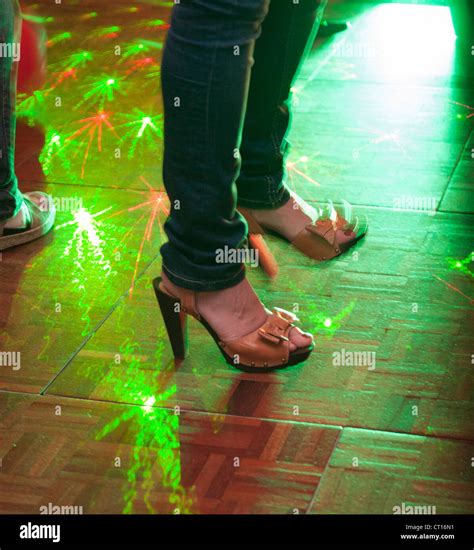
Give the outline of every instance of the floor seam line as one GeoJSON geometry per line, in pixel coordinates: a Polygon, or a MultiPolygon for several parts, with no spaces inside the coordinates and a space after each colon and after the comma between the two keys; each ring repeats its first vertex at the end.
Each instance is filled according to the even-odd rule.
{"type": "Polygon", "coordinates": [[[319,482],[314,492],[305,515],[309,515],[314,506],[317,495],[320,490],[321,486],[323,482],[323,479],[330,465],[331,460],[335,452],[342,437],[343,433],[346,428],[342,426],[342,428],[338,434],[336,440],[332,449],[329,457],[321,475],[319,482]]]}
{"type": "Polygon", "coordinates": [[[445,188],[440,198],[439,206],[436,210],[437,212],[441,208],[443,201],[451,183],[454,177],[456,171],[463,157],[466,148],[471,136],[472,130],[469,130],[465,139],[463,143],[459,154],[450,175],[449,175],[447,183],[445,188]]]}
{"type": "Polygon", "coordinates": [[[140,280],[159,257],[159,252],[147,265],[129,288],[124,293],[120,295],[105,316],[96,324],[94,328],[89,334],[78,346],[71,354],[63,366],[49,381],[39,392],[40,395],[45,395],[47,391],[51,386],[70,364],[91,339],[92,339],[104,324],[116,310],[130,291],[135,285],[140,280]]]}

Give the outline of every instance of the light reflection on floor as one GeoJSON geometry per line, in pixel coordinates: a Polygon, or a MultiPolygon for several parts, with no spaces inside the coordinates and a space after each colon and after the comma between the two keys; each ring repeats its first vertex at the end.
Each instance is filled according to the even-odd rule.
{"type": "MultiPolygon", "coordinates": [[[[150,279],[159,273],[159,251],[168,204],[161,184],[162,110],[159,92],[160,63],[171,2],[118,2],[107,6],[83,0],[57,6],[31,3],[30,12],[40,18],[48,32],[48,78],[43,89],[17,98],[20,123],[43,129],[44,144],[25,137],[18,146],[22,184],[35,188],[40,185],[28,167],[39,160],[45,186],[59,202],[57,227],[46,240],[6,255],[0,266],[6,285],[2,297],[2,324],[8,349],[22,349],[23,368],[16,373],[2,373],[0,403],[14,442],[7,450],[0,480],[9,483],[9,475],[22,475],[42,499],[64,496],[66,485],[88,511],[133,513],[274,512],[391,512],[391,500],[380,498],[379,488],[394,471],[400,480],[392,496],[399,503],[409,494],[422,502],[428,493],[448,511],[461,511],[467,490],[470,450],[458,441],[472,439],[466,361],[470,360],[466,319],[471,297],[472,262],[463,210],[465,201],[454,192],[456,208],[428,218],[427,212],[392,211],[393,197],[429,195],[443,212],[443,199],[452,191],[448,177],[464,162],[472,128],[472,98],[466,90],[471,75],[458,59],[448,8],[390,4],[362,8],[346,1],[347,9],[361,10],[353,29],[317,48],[294,87],[294,146],[288,162],[289,185],[307,197],[340,195],[361,205],[371,205],[371,238],[361,249],[330,264],[316,266],[281,243],[270,240],[282,272],[272,284],[257,270],[249,274],[265,301],[295,310],[318,338],[315,356],[301,368],[263,379],[229,371],[198,327],[192,325],[193,355],[176,369],[153,301],[150,279]],[[334,369],[330,358],[339,348],[378,351],[379,364],[375,371],[334,369]],[[43,477],[27,469],[38,437],[48,440],[40,455],[54,474],[45,490],[43,477]],[[397,469],[397,448],[417,449],[419,469],[410,464],[402,476],[397,469]],[[350,451],[366,458],[366,478],[346,464],[346,440],[350,451]],[[450,500],[429,483],[438,479],[454,484],[450,500]],[[48,410],[59,400],[66,412],[62,419],[54,419],[48,410]],[[353,499],[363,484],[368,498],[353,499]],[[324,472],[323,490],[313,499],[324,472]]],[[[12,506],[35,513],[35,507],[16,486],[12,506]]]]}

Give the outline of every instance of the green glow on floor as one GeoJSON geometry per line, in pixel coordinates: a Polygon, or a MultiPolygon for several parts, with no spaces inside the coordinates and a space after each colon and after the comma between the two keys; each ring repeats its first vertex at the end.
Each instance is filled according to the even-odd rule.
{"type": "Polygon", "coordinates": [[[472,252],[461,260],[456,259],[449,257],[446,260],[451,270],[459,271],[474,278],[474,271],[468,267],[474,260],[474,252],[472,252]]]}
{"type": "Polygon", "coordinates": [[[22,13],[22,18],[27,21],[38,24],[45,24],[50,23],[54,21],[54,17],[50,16],[45,17],[37,16],[29,14],[22,13]]]}
{"type": "MultiPolygon", "coordinates": [[[[118,60],[110,54],[112,41],[96,44],[96,38],[106,38],[123,31],[118,25],[98,29],[84,36],[72,36],[69,32],[53,36],[50,46],[64,42],[60,47],[51,48],[48,80],[44,90],[18,98],[18,115],[32,124],[36,123],[45,127],[46,139],[39,161],[50,182],[72,182],[75,186],[84,184],[85,196],[88,188],[97,183],[110,182],[115,150],[122,148],[126,151],[120,170],[134,178],[130,183],[136,188],[127,190],[127,198],[135,199],[119,205],[89,203],[82,208],[58,215],[61,221],[55,228],[54,265],[50,272],[61,277],[57,285],[68,284],[67,297],[82,312],[76,328],[84,337],[96,328],[93,311],[116,301],[117,271],[128,276],[131,288],[143,265],[140,261],[143,245],[147,244],[156,252],[160,238],[151,232],[162,230],[156,215],[165,211],[166,197],[154,188],[160,185],[159,179],[145,180],[142,160],[159,154],[162,131],[162,115],[150,99],[157,95],[161,42],[152,39],[166,23],[158,18],[140,25],[142,29],[153,27],[153,36],[125,43],[124,52],[118,60]],[[56,75],[78,68],[77,81],[58,80],[56,75]],[[66,99],[64,107],[56,108],[53,101],[57,95],[66,99]],[[124,212],[130,213],[130,227],[120,224],[124,212]],[[135,236],[141,220],[145,220],[143,235],[135,236]],[[66,276],[57,270],[59,261],[66,276]],[[122,93],[121,83],[130,85],[122,93]],[[151,51],[154,57],[141,57],[151,51]],[[131,73],[129,66],[141,69],[131,73]],[[102,110],[107,100],[107,111],[102,110]],[[137,189],[137,182],[144,186],[137,189]]],[[[119,347],[124,359],[121,365],[111,364],[105,374],[92,359],[90,378],[97,382],[97,396],[105,388],[110,391],[112,400],[131,402],[137,406],[123,407],[124,413],[110,421],[96,436],[99,441],[130,427],[131,438],[123,512],[132,513],[143,499],[150,514],[157,511],[151,497],[163,487],[170,491],[169,502],[183,513],[191,510],[192,491],[183,487],[181,478],[179,416],[168,410],[158,408],[177,394],[176,385],[165,379],[162,384],[152,383],[145,353],[131,337],[119,347]]],[[[380,7],[380,27],[371,26],[381,49],[388,35],[387,56],[375,56],[382,74],[417,75],[449,74],[452,61],[452,37],[449,32],[449,13],[445,8],[387,5],[380,7]]],[[[356,303],[332,305],[328,297],[316,297],[307,307],[309,297],[301,295],[301,288],[289,290],[306,308],[301,313],[303,326],[319,337],[331,338],[348,325],[356,303]]],[[[52,324],[37,358],[49,361],[48,349],[58,345],[54,321],[51,317],[43,321],[52,324]]],[[[157,334],[154,379],[168,373],[161,356],[165,334],[157,334]]],[[[473,259],[470,255],[464,259],[447,258],[452,270],[473,276],[467,265],[473,259]]],[[[373,135],[372,145],[386,141],[400,147],[399,134],[385,131],[373,135]]],[[[288,168],[318,186],[310,173],[296,171],[310,160],[305,154],[288,168]]],[[[408,99],[396,91],[392,97],[387,97],[387,108],[393,113],[408,99]]],[[[210,392],[203,391],[202,401],[207,411],[214,405],[210,392]]],[[[224,420],[223,414],[213,417],[214,433],[218,432],[224,420]]],[[[468,113],[457,115],[459,119],[467,119],[471,108],[464,106],[468,113]]],[[[326,165],[326,172],[341,169],[335,165],[326,165]]],[[[41,267],[41,253],[33,260],[41,267]]],[[[97,17],[97,12],[90,12],[88,18],[97,17]]],[[[301,88],[295,87],[294,91],[297,97],[301,88]]],[[[419,102],[424,98],[420,90],[419,102]]]]}
{"type": "Polygon", "coordinates": [[[292,310],[301,320],[301,325],[306,330],[315,336],[321,336],[331,339],[343,325],[345,320],[349,317],[356,305],[356,301],[352,301],[336,313],[327,311],[326,307],[321,305],[315,296],[314,301],[308,301],[308,299],[294,283],[287,281],[288,289],[294,296],[292,300],[294,304],[304,304],[304,308],[301,310],[292,310]]]}
{"type": "Polygon", "coordinates": [[[305,331],[306,329],[314,335],[317,335],[332,338],[341,327],[342,327],[344,319],[350,315],[356,304],[356,303],[352,301],[345,307],[336,314],[329,316],[327,311],[322,310],[316,303],[305,303],[304,320],[305,331]]]}
{"type": "Polygon", "coordinates": [[[64,224],[55,226],[55,231],[61,231],[64,227],[71,226],[75,227],[74,231],[67,243],[61,258],[68,267],[68,275],[76,295],[76,300],[82,311],[81,319],[84,323],[81,334],[84,336],[88,334],[91,328],[90,310],[91,306],[91,297],[88,291],[89,282],[99,280],[104,281],[114,273],[111,260],[106,253],[106,247],[109,243],[106,232],[101,222],[96,219],[112,208],[110,207],[92,215],[86,208],[82,207],[73,212],[73,220],[64,224]]]}
{"type": "MultiPolygon", "coordinates": [[[[124,504],[123,513],[133,513],[138,500],[143,501],[149,513],[156,513],[152,497],[166,489],[167,499],[171,506],[170,513],[190,514],[194,498],[191,490],[187,490],[182,486],[181,473],[179,431],[179,415],[173,411],[153,407],[176,395],[176,385],[168,385],[161,392],[157,392],[155,387],[150,387],[146,374],[147,370],[142,368],[143,353],[139,344],[127,338],[120,347],[121,360],[119,365],[115,362],[111,365],[108,373],[102,382],[116,389],[118,399],[134,403],[140,406],[126,406],[122,414],[114,418],[96,434],[96,440],[104,440],[114,432],[127,426],[129,434],[133,436],[133,444],[127,444],[130,448],[127,466],[127,482],[124,486],[124,504]]],[[[155,351],[155,363],[162,365],[162,347],[158,345],[155,351]]]]}
{"type": "Polygon", "coordinates": [[[121,145],[126,147],[128,158],[134,158],[138,148],[143,152],[150,151],[159,144],[157,142],[163,138],[163,115],[159,115],[151,116],[135,107],[132,114],[121,114],[119,117],[127,121],[117,127],[117,130],[123,134],[120,140],[121,145]]]}
{"type": "Polygon", "coordinates": [[[17,107],[16,109],[18,117],[25,120],[29,126],[33,126],[39,123],[45,111],[45,94],[42,90],[38,90],[29,95],[23,94],[19,94],[17,98],[17,107]]]}
{"type": "Polygon", "coordinates": [[[80,18],[82,20],[89,20],[97,18],[98,14],[96,11],[94,11],[87,13],[83,14],[80,18]]]}
{"type": "Polygon", "coordinates": [[[96,38],[111,37],[116,35],[121,32],[122,28],[121,27],[116,25],[96,29],[92,34],[91,32],[91,36],[96,38]]]}
{"type": "Polygon", "coordinates": [[[165,25],[167,23],[163,20],[161,19],[154,19],[156,20],[147,21],[145,24],[150,27],[154,26],[157,27],[165,25]]]}
{"type": "Polygon", "coordinates": [[[43,171],[47,175],[49,174],[51,162],[59,156],[66,169],[71,166],[69,155],[66,153],[65,144],[61,135],[52,129],[48,129],[45,138],[45,144],[40,154],[39,158],[43,171]]]}
{"type": "Polygon", "coordinates": [[[96,106],[96,108],[103,110],[106,103],[114,100],[118,92],[125,93],[122,89],[123,79],[115,76],[105,75],[100,75],[102,76],[90,78],[84,86],[88,89],[83,94],[83,99],[78,103],[76,108],[78,108],[85,104],[89,106],[96,106]]]}
{"type": "Polygon", "coordinates": [[[74,53],[73,53],[66,58],[63,65],[64,68],[70,68],[81,67],[85,66],[88,62],[92,61],[93,57],[92,53],[87,51],[79,51],[74,53]]]}
{"type": "Polygon", "coordinates": [[[133,42],[129,44],[124,48],[123,59],[127,59],[144,53],[148,53],[151,49],[149,45],[145,44],[141,41],[139,42],[133,42]]]}
{"type": "Polygon", "coordinates": [[[49,40],[48,41],[48,46],[51,46],[50,47],[63,42],[71,39],[72,37],[72,33],[68,32],[63,32],[53,37],[49,40]]]}
{"type": "Polygon", "coordinates": [[[455,43],[455,35],[449,8],[437,6],[394,4],[385,4],[375,7],[367,20],[369,30],[362,40],[368,44],[367,52],[370,57],[370,61],[379,76],[388,75],[398,77],[414,77],[418,80],[426,76],[444,75],[450,72],[452,68],[455,43]]]}

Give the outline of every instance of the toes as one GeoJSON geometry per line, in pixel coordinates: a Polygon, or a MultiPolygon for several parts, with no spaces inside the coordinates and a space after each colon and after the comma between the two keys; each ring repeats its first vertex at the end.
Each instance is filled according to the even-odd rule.
{"type": "Polygon", "coordinates": [[[290,346],[290,351],[294,351],[298,348],[305,348],[309,346],[313,343],[313,338],[311,334],[303,332],[297,327],[293,327],[289,334],[290,346]]]}
{"type": "Polygon", "coordinates": [[[350,229],[346,229],[348,230],[337,230],[337,235],[336,242],[340,244],[344,244],[348,242],[350,242],[356,239],[357,238],[357,234],[350,229]]]}

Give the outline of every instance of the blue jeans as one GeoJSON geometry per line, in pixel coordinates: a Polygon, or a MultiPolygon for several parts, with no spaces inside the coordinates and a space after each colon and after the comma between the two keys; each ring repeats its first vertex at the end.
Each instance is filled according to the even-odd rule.
{"type": "Polygon", "coordinates": [[[164,272],[176,285],[199,291],[210,291],[234,286],[244,278],[245,271],[242,263],[220,263],[215,260],[219,250],[245,248],[247,237],[247,226],[235,206],[264,209],[280,207],[289,200],[289,192],[285,184],[285,155],[287,148],[285,137],[290,121],[290,89],[305,52],[314,38],[326,0],[181,0],[173,9],[172,19],[162,62],[162,84],[165,118],[164,183],[171,202],[170,215],[164,226],[169,241],[161,247],[164,272]]]}
{"type": "Polygon", "coordinates": [[[0,99],[1,103],[0,108],[0,220],[6,219],[16,214],[22,205],[23,199],[19,190],[14,168],[14,153],[16,124],[15,119],[16,75],[17,63],[14,63],[14,57],[18,54],[21,18],[17,0],[0,0],[0,99]]]}

